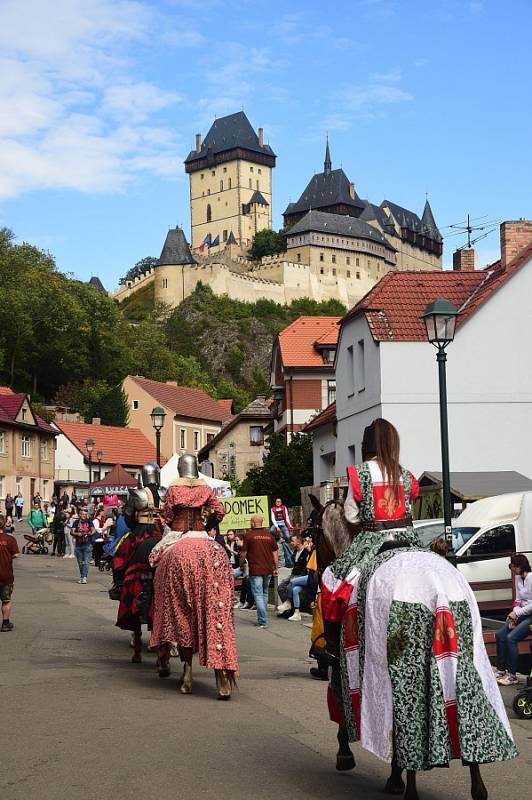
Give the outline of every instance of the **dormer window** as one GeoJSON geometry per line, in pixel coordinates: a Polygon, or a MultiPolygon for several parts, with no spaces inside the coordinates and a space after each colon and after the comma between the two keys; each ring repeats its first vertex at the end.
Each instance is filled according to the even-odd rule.
{"type": "Polygon", "coordinates": [[[322,352],[323,364],[330,365],[334,363],[336,350],[334,349],[324,349],[322,352]]]}

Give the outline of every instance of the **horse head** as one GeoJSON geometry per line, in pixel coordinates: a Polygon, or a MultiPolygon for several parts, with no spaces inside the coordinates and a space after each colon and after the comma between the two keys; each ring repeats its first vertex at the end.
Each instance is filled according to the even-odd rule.
{"type": "Polygon", "coordinates": [[[315,543],[319,570],[322,571],[348,548],[358,529],[348,523],[343,513],[344,501],[340,499],[331,499],[324,505],[311,493],[309,498],[313,506],[320,514],[320,519],[315,528],[315,543]]]}

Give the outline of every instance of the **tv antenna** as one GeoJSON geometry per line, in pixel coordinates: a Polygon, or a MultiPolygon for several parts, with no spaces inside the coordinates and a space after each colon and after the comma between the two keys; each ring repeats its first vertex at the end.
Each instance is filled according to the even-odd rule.
{"type": "Polygon", "coordinates": [[[487,220],[487,215],[476,218],[472,218],[467,213],[467,219],[459,223],[455,223],[447,226],[444,230],[450,230],[444,235],[444,239],[453,236],[467,234],[467,242],[457,248],[458,250],[471,249],[474,244],[480,240],[486,237],[499,227],[501,220],[487,220]]]}

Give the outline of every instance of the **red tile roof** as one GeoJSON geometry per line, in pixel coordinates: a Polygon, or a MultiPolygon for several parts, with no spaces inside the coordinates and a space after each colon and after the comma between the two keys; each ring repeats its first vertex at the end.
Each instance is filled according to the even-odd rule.
{"type": "Polygon", "coordinates": [[[301,429],[305,432],[308,432],[327,424],[336,422],[336,403],[333,402],[317,415],[301,429]]]}
{"type": "Polygon", "coordinates": [[[283,367],[324,367],[322,355],[315,347],[316,342],[322,345],[330,344],[333,348],[337,345],[339,317],[301,316],[281,331],[278,336],[278,342],[282,359],[283,367]]]}
{"type": "Polygon", "coordinates": [[[71,422],[56,420],[55,424],[83,455],[87,458],[87,453],[85,443],[87,439],[93,439],[95,443],[92,460],[96,461],[96,454],[99,449],[103,451],[103,464],[121,464],[129,466],[141,466],[150,460],[155,459],[155,447],[139,429],[71,422]]]}
{"type": "MultiPolygon", "coordinates": [[[[5,393],[0,393],[0,421],[5,423],[14,424],[32,424],[28,423],[17,422],[16,418],[25,399],[26,395],[22,393],[16,394],[9,390],[5,393]]],[[[52,435],[57,435],[56,430],[38,415],[33,412],[37,423],[37,428],[52,435]]]]}
{"type": "Polygon", "coordinates": [[[13,392],[9,387],[1,386],[0,387],[0,396],[12,395],[14,393],[13,392]]]}
{"type": "Polygon", "coordinates": [[[483,304],[524,265],[532,259],[532,244],[504,269],[499,261],[484,270],[469,272],[404,272],[388,273],[354,306],[342,320],[342,324],[360,313],[364,314],[375,341],[426,341],[425,325],[421,317],[427,304],[441,297],[451,301],[461,312],[456,327],[463,325],[474,313],[483,304]]]}
{"type": "Polygon", "coordinates": [[[128,376],[155,399],[159,403],[180,416],[197,418],[222,423],[231,418],[232,414],[232,400],[216,400],[202,390],[174,385],[147,379],[141,376],[128,376]]]}

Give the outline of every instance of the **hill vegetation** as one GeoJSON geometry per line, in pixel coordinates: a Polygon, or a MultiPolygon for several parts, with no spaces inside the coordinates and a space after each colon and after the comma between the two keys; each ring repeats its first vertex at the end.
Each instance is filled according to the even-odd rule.
{"type": "Polygon", "coordinates": [[[107,424],[127,425],[127,404],[119,386],[126,374],[140,374],[155,380],[175,380],[181,384],[203,388],[216,398],[232,398],[238,411],[258,394],[268,394],[271,349],[275,334],[301,314],[340,315],[346,310],[337,300],[320,303],[304,299],[283,307],[267,300],[243,303],[226,296],[216,296],[209,287],[201,285],[174,310],[154,307],[153,286],[145,287],[120,305],[112,298],[58,270],[52,255],[27,244],[14,244],[14,235],[8,229],[0,229],[0,306],[3,311],[3,324],[0,330],[0,382],[18,391],[30,392],[34,401],[65,403],[89,418],[97,415],[107,424]]]}

